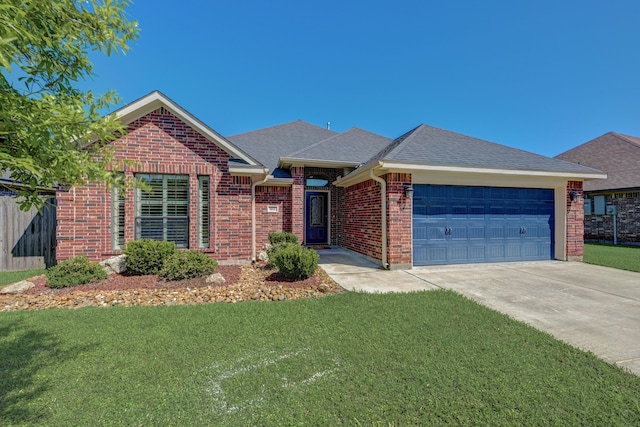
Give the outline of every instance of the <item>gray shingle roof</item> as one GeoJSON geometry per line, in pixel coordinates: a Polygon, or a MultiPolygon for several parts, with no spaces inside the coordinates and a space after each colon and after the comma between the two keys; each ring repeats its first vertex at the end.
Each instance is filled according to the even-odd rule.
{"type": "Polygon", "coordinates": [[[612,132],[603,135],[556,156],[556,158],[577,163],[600,170],[607,173],[608,179],[588,181],[584,184],[585,191],[607,190],[640,187],[640,138],[612,132]]]}
{"type": "Polygon", "coordinates": [[[457,133],[422,124],[414,129],[398,138],[389,146],[371,159],[370,163],[382,160],[434,165],[441,165],[470,167],[569,172],[597,173],[598,171],[573,163],[536,154],[457,133]]]}
{"type": "Polygon", "coordinates": [[[392,142],[392,139],[366,131],[366,130],[355,127],[347,131],[333,136],[317,143],[311,146],[285,156],[290,158],[322,160],[330,161],[351,162],[355,164],[364,163],[381,150],[392,142]]]}
{"type": "Polygon", "coordinates": [[[276,169],[279,158],[303,149],[337,134],[336,132],[299,120],[228,137],[227,139],[264,165],[269,168],[276,177],[287,177],[288,173],[276,169]]]}

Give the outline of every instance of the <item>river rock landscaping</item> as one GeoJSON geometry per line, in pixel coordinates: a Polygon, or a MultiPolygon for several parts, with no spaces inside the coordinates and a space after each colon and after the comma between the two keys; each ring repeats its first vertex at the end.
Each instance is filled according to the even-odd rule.
{"type": "Polygon", "coordinates": [[[304,298],[314,298],[344,291],[319,267],[313,276],[305,280],[293,281],[287,280],[275,269],[263,263],[250,266],[220,265],[216,270],[224,279],[224,283],[214,284],[207,282],[205,278],[176,281],[167,281],[155,275],[137,276],[122,274],[112,274],[106,279],[94,284],[57,289],[46,287],[46,276],[39,276],[28,280],[35,285],[22,294],[0,294],[0,311],[31,310],[54,308],[78,308],[90,306],[106,307],[111,306],[145,306],[199,304],[219,302],[234,303],[246,301],[280,301],[304,298]]]}

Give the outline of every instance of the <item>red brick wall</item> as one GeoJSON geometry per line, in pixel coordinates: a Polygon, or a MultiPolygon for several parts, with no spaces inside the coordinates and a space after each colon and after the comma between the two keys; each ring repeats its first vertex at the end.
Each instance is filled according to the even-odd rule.
{"type": "MultiPolygon", "coordinates": [[[[190,193],[190,219],[189,248],[197,249],[197,175],[210,175],[211,223],[210,248],[205,250],[218,260],[250,261],[251,257],[251,182],[249,177],[231,177],[227,167],[229,155],[165,109],[159,109],[129,124],[127,135],[111,143],[116,151],[116,159],[131,159],[137,164],[125,167],[125,174],[131,177],[136,173],[181,174],[189,175],[190,193]]],[[[88,185],[57,193],[58,202],[57,257],[59,261],[83,253],[94,261],[116,253],[111,246],[110,194],[101,185],[88,185]]],[[[125,241],[134,240],[134,190],[128,190],[125,204],[125,241]]]]}
{"type": "Polygon", "coordinates": [[[302,243],[304,238],[305,196],[304,167],[292,167],[290,171],[293,181],[291,189],[292,201],[292,207],[291,232],[297,236],[300,243],[302,243]]]}
{"type": "Polygon", "coordinates": [[[387,203],[388,215],[387,220],[388,258],[389,266],[391,269],[404,268],[412,267],[412,200],[405,197],[405,192],[404,188],[405,184],[411,184],[411,174],[390,173],[382,177],[387,181],[387,203]]]}
{"type": "Polygon", "coordinates": [[[580,181],[568,181],[566,192],[567,220],[567,246],[566,250],[567,260],[572,261],[581,261],[584,253],[584,221],[583,198],[578,202],[571,202],[570,195],[571,190],[578,190],[582,196],[583,183],[580,181]]]}
{"type": "Polygon", "coordinates": [[[256,250],[261,251],[268,242],[268,236],[270,232],[284,231],[291,232],[292,228],[292,222],[291,187],[269,186],[258,186],[256,189],[256,250]],[[278,206],[278,213],[267,212],[269,206],[278,206]]]}
{"type": "Polygon", "coordinates": [[[371,179],[344,189],[344,201],[341,207],[343,214],[343,233],[339,240],[340,246],[362,254],[376,260],[380,260],[382,255],[381,250],[381,193],[380,184],[371,179]]]}

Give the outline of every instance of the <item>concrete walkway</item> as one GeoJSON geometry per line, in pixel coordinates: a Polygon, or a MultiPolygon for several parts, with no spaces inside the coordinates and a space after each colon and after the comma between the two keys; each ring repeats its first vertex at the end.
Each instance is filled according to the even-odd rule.
{"type": "Polygon", "coordinates": [[[370,292],[403,292],[438,289],[451,289],[494,309],[531,325],[579,348],[592,352],[608,362],[615,363],[640,376],[640,273],[636,273],[575,262],[546,261],[421,267],[403,271],[385,271],[371,261],[354,253],[339,248],[319,251],[321,267],[338,283],[347,290],[370,292]]]}

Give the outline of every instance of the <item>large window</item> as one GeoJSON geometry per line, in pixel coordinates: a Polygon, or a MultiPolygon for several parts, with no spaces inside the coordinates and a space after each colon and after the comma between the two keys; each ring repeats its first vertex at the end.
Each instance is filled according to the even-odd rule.
{"type": "Polygon", "coordinates": [[[184,248],[188,247],[189,237],[189,200],[188,175],[181,175],[139,174],[135,177],[145,183],[148,189],[137,188],[136,197],[135,239],[140,239],[144,238],[174,242],[177,247],[184,248]]]}
{"type": "Polygon", "coordinates": [[[124,243],[125,239],[124,235],[125,221],[125,200],[119,189],[114,187],[112,191],[111,208],[111,226],[112,246],[113,250],[120,250],[124,249],[124,243]]]}
{"type": "Polygon", "coordinates": [[[210,233],[210,181],[209,176],[198,176],[198,244],[200,248],[210,248],[210,241],[209,237],[210,233]]]}

